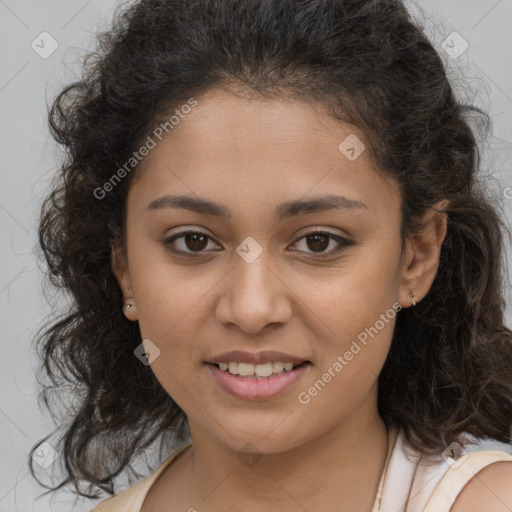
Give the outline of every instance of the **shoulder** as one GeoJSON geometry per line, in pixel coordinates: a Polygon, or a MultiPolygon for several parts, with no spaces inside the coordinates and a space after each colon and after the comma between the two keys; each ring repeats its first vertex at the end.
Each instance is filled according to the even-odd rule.
{"type": "Polygon", "coordinates": [[[485,509],[488,512],[510,512],[512,509],[512,461],[501,461],[490,464],[476,473],[474,477],[467,483],[455,501],[449,512],[480,512],[485,509]]]}
{"type": "Polygon", "coordinates": [[[178,449],[172,454],[152,473],[145,478],[117,494],[101,501],[91,512],[139,512],[148,495],[158,481],[159,478],[166,469],[174,467],[174,463],[188,448],[192,447],[192,443],[189,442],[178,449]]]}
{"type": "Polygon", "coordinates": [[[145,494],[144,490],[139,483],[132,486],[126,489],[117,494],[103,500],[93,509],[89,512],[118,512],[121,510],[131,510],[134,512],[141,509],[136,507],[138,507],[140,501],[144,498],[145,494]]]}

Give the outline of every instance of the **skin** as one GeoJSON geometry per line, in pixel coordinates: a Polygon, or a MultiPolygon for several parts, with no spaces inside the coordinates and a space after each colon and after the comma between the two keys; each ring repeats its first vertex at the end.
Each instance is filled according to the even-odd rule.
{"type": "Polygon", "coordinates": [[[460,494],[450,510],[453,512],[480,512],[483,510],[494,512],[510,512],[512,509],[512,490],[510,485],[512,481],[512,462],[503,461],[491,464],[477,473],[476,477],[470,480],[460,494]]]}
{"type": "MultiPolygon", "coordinates": [[[[377,377],[388,353],[395,320],[390,320],[346,366],[306,406],[298,402],[297,393],[308,390],[366,328],[371,326],[397,302],[405,308],[412,306],[411,290],[417,303],[429,292],[438,268],[440,251],[446,232],[445,216],[429,210],[421,233],[407,240],[403,260],[400,246],[401,196],[396,182],[377,174],[368,149],[352,162],[338,150],[339,144],[352,133],[369,146],[362,133],[329,117],[321,109],[298,101],[242,99],[226,91],[214,90],[198,98],[198,105],[146,156],[127,197],[127,259],[114,244],[112,267],[126,300],[135,304],[125,315],[132,321],[138,320],[142,339],[150,339],[161,351],[150,367],[163,387],[187,414],[193,446],[164,471],[147,496],[141,511],[173,510],[275,512],[304,510],[371,511],[388,449],[387,430],[377,411],[377,377]],[[251,351],[277,350],[312,362],[298,383],[277,397],[256,402],[239,399],[224,392],[212,378],[204,362],[219,353],[235,349],[251,351]],[[315,197],[326,194],[342,195],[364,202],[367,208],[308,213],[275,222],[273,209],[282,202],[315,197]],[[233,211],[232,221],[173,207],[147,212],[148,203],[164,194],[186,194],[220,202],[233,211]],[[161,244],[166,238],[194,226],[211,238],[200,246],[205,255],[195,258],[173,254],[161,244]],[[303,236],[321,230],[356,242],[337,255],[332,254],[339,244],[328,237],[320,250],[303,236]],[[262,253],[249,265],[235,250],[250,235],[262,247],[262,253]],[[261,458],[249,468],[238,455],[247,443],[253,443],[261,458]]],[[[182,238],[173,242],[174,247],[190,254],[199,243],[182,238]]]]}

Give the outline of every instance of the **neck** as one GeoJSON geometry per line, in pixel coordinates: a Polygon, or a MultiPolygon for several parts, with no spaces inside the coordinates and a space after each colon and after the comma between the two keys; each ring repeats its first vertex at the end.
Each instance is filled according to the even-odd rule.
{"type": "Polygon", "coordinates": [[[193,446],[188,451],[186,477],[182,481],[181,492],[183,503],[188,505],[184,510],[205,508],[213,512],[236,509],[248,512],[258,511],[274,512],[286,510],[306,510],[371,511],[385,464],[388,450],[388,434],[382,419],[376,413],[369,418],[362,407],[356,413],[321,436],[285,451],[259,454],[251,460],[243,458],[240,453],[203,431],[194,422],[189,422],[193,446]]]}

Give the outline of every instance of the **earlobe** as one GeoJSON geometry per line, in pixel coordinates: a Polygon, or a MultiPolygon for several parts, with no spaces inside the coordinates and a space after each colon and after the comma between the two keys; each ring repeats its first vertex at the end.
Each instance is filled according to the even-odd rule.
{"type": "Polygon", "coordinates": [[[402,304],[410,304],[414,305],[427,295],[437,274],[440,261],[441,248],[447,234],[447,215],[445,211],[449,200],[443,200],[436,204],[433,208],[428,210],[423,219],[421,231],[412,235],[408,240],[406,255],[402,272],[402,281],[398,301],[402,304]]]}
{"type": "Polygon", "coordinates": [[[114,274],[119,285],[124,298],[122,308],[124,314],[129,320],[134,321],[138,319],[135,301],[131,285],[131,280],[128,266],[125,254],[119,244],[114,240],[111,244],[111,269],[114,274]]]}
{"type": "Polygon", "coordinates": [[[138,320],[138,317],[135,303],[133,297],[127,299],[123,307],[123,313],[125,314],[126,318],[132,321],[134,321],[138,320]]]}

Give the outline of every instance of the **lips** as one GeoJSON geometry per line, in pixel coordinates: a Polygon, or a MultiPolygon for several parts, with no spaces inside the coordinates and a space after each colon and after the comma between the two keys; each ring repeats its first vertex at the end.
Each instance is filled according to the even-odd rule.
{"type": "Polygon", "coordinates": [[[299,357],[275,351],[249,352],[236,350],[216,355],[206,362],[214,364],[223,363],[236,362],[258,364],[262,364],[270,362],[275,362],[292,363],[296,365],[309,361],[299,357]]]}
{"type": "Polygon", "coordinates": [[[206,364],[207,369],[215,382],[227,393],[239,399],[254,401],[271,399],[286,392],[290,392],[310,370],[311,364],[306,361],[292,370],[276,375],[265,378],[259,379],[252,377],[245,377],[231,374],[218,368],[214,363],[206,364]]]}

